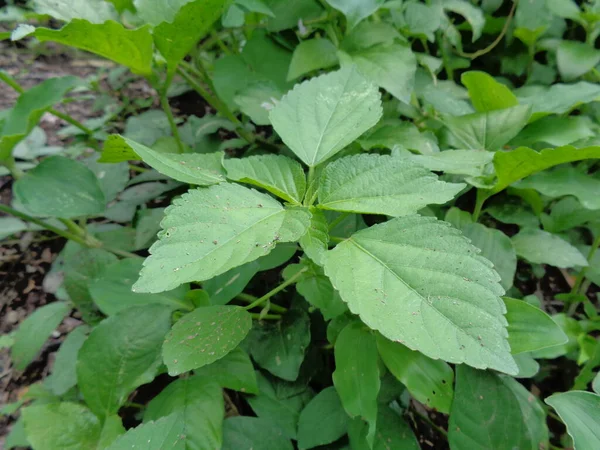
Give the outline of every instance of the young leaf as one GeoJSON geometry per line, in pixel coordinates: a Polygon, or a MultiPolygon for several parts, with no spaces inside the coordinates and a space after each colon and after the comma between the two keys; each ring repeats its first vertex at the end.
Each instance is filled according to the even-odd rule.
{"type": "Polygon", "coordinates": [[[142,307],[130,308],[105,320],[93,330],[79,351],[77,367],[77,381],[82,394],[90,409],[101,419],[116,413],[131,391],[141,385],[149,382],[154,378],[161,362],[160,355],[160,348],[170,324],[170,309],[160,305],[150,305],[142,307]]]}
{"type": "Polygon", "coordinates": [[[511,238],[516,251],[519,256],[533,263],[542,264],[549,264],[556,267],[563,268],[569,268],[579,266],[588,266],[588,262],[584,256],[579,250],[568,242],[558,236],[539,229],[524,229],[511,238]]]}
{"type": "Polygon", "coordinates": [[[328,249],[329,236],[328,231],[328,223],[324,213],[324,212],[316,208],[312,207],[310,208],[311,216],[310,224],[305,234],[300,238],[299,243],[306,254],[312,261],[319,265],[322,265],[322,257],[328,249]]]}
{"type": "Polygon", "coordinates": [[[555,394],[545,399],[545,403],[553,407],[561,418],[566,423],[568,433],[573,439],[575,450],[584,450],[597,448],[600,444],[600,431],[597,426],[600,420],[600,396],[591,392],[577,391],[572,391],[555,394]]]}
{"type": "Polygon", "coordinates": [[[249,313],[237,306],[224,306],[218,305],[198,308],[192,312],[187,314],[177,321],[165,339],[163,347],[163,358],[171,376],[175,376],[188,371],[210,364],[226,355],[238,346],[248,333],[252,325],[252,319],[249,313]]]}
{"type": "Polygon", "coordinates": [[[289,68],[287,80],[290,81],[316,70],[329,68],[336,65],[338,62],[337,50],[330,40],[323,38],[316,38],[303,41],[295,48],[289,68]]]}
{"type": "Polygon", "coordinates": [[[286,145],[306,164],[313,167],[333,156],[378,122],[382,114],[381,101],[377,88],[360,75],[356,69],[351,67],[315,78],[298,85],[283,98],[270,113],[271,123],[286,145]]]}
{"type": "Polygon", "coordinates": [[[420,446],[410,427],[402,417],[386,405],[380,405],[377,417],[377,430],[374,441],[372,446],[368,444],[367,439],[368,425],[358,418],[349,423],[349,436],[352,450],[420,450],[420,446]]]}
{"type": "Polygon", "coordinates": [[[558,325],[544,312],[540,309],[524,301],[505,297],[503,299],[507,309],[506,318],[508,322],[508,340],[513,354],[517,354],[525,352],[529,352],[545,348],[565,344],[568,342],[568,337],[558,325]]]}
{"type": "Polygon", "coordinates": [[[165,211],[166,215],[161,224],[163,230],[159,235],[159,240],[150,247],[151,256],[145,260],[139,279],[132,289],[137,292],[159,292],[171,289],[185,282],[207,280],[232,268],[254,260],[269,253],[277,243],[294,241],[304,234],[310,219],[309,211],[298,209],[286,209],[278,202],[268,195],[234,184],[221,184],[207,188],[191,190],[174,201],[165,211]]]}
{"type": "Polygon", "coordinates": [[[144,422],[157,420],[163,417],[176,416],[178,422],[183,424],[182,431],[180,435],[185,444],[184,449],[214,449],[221,448],[222,442],[222,425],[225,412],[222,389],[214,382],[198,376],[194,376],[190,378],[181,378],[170,384],[157,396],[150,402],[144,415],[144,422]]]}
{"type": "Polygon", "coordinates": [[[298,444],[300,449],[307,449],[331,443],[337,440],[346,434],[349,420],[348,416],[344,410],[339,397],[335,388],[332,386],[323,390],[313,398],[301,412],[298,425],[298,444]]]}
{"type": "Polygon", "coordinates": [[[250,394],[259,394],[256,376],[253,365],[248,354],[238,347],[222,358],[210,364],[194,370],[194,374],[217,382],[221,387],[238,391],[250,394]]]}
{"type": "Polygon", "coordinates": [[[378,413],[377,398],[380,387],[380,376],[378,364],[377,346],[374,335],[360,322],[352,322],[342,330],[335,343],[334,351],[336,368],[332,375],[335,388],[348,415],[353,418],[357,417],[368,423],[367,441],[372,444],[375,436],[377,413],[378,413]]]}
{"type": "Polygon", "coordinates": [[[63,402],[29,406],[22,411],[28,441],[36,450],[77,449],[96,449],[103,429],[99,419],[89,410],[84,406],[74,403],[63,402]]]}
{"type": "Polygon", "coordinates": [[[571,81],[583,75],[594,68],[600,61],[600,50],[595,49],[594,47],[586,43],[575,41],[564,40],[560,42],[556,51],[556,59],[557,67],[563,81],[571,81]]]}
{"type": "Polygon", "coordinates": [[[375,154],[364,154],[341,158],[327,165],[320,178],[319,191],[319,208],[360,213],[383,214],[393,216],[413,214],[427,205],[433,203],[442,204],[450,200],[463,188],[464,184],[446,183],[438,180],[437,176],[407,159],[375,154]]]}
{"type": "Polygon", "coordinates": [[[545,422],[545,412],[539,403],[526,388],[512,378],[486,371],[476,370],[462,365],[457,367],[455,395],[451,411],[448,438],[451,448],[458,450],[473,450],[495,448],[513,448],[535,450],[548,447],[548,429],[545,422]]]}
{"type": "Polygon", "coordinates": [[[415,399],[443,413],[449,414],[453,396],[453,389],[454,373],[448,364],[439,360],[433,360],[416,351],[412,351],[402,344],[388,340],[381,335],[377,335],[377,345],[379,353],[386,366],[395,377],[404,384],[415,399]]]}
{"type": "Polygon", "coordinates": [[[258,155],[245,158],[233,158],[224,160],[223,165],[227,172],[227,178],[260,187],[290,203],[300,205],[306,190],[306,180],[303,168],[297,161],[282,155],[258,155]]]}
{"type": "Polygon", "coordinates": [[[346,17],[348,24],[348,29],[351,29],[364,19],[368,17],[376,11],[383,5],[384,0],[325,0],[332,7],[342,12],[346,17]]]}
{"type": "Polygon", "coordinates": [[[148,422],[129,430],[122,436],[116,439],[107,450],[130,450],[136,448],[144,448],[144,450],[186,450],[186,445],[184,431],[184,422],[179,415],[174,414],[160,419],[153,422],[148,422]]]}
{"type": "Polygon", "coordinates": [[[44,160],[37,166],[28,172],[14,184],[14,195],[27,210],[35,215],[68,218],[99,214],[105,210],[106,203],[104,194],[94,173],[81,163],[61,156],[52,156],[44,160]]]}
{"type": "Polygon", "coordinates": [[[492,77],[484,72],[476,71],[471,71],[461,74],[461,83],[468,89],[472,104],[478,112],[485,112],[509,108],[518,105],[518,101],[516,97],[507,86],[498,82],[492,77]]]}
{"type": "Polygon", "coordinates": [[[52,372],[44,381],[44,385],[52,391],[55,395],[60,396],[64,394],[77,384],[76,364],[79,351],[87,337],[88,328],[85,326],[80,326],[69,333],[56,354],[52,372]]]}
{"type": "Polygon", "coordinates": [[[243,449],[260,450],[293,450],[293,446],[289,439],[269,421],[254,417],[239,416],[227,418],[223,425],[223,443],[222,450],[239,450],[243,449]]]}
{"type": "Polygon", "coordinates": [[[488,260],[478,255],[478,251],[455,229],[433,217],[407,216],[389,221],[358,232],[325,255],[325,271],[353,313],[358,314],[365,323],[391,340],[397,341],[432,358],[455,363],[464,363],[480,368],[488,367],[509,373],[516,373],[516,366],[511,356],[506,338],[505,308],[499,296],[504,292],[498,283],[499,277],[488,260]]]}
{"type": "Polygon", "coordinates": [[[14,335],[14,342],[11,349],[11,355],[14,365],[17,370],[23,370],[33,361],[44,344],[51,334],[59,325],[70,310],[69,304],[62,302],[56,302],[38,308],[28,317],[22,322],[14,335]]]}
{"type": "MultiPolygon", "coordinates": [[[[225,181],[224,173],[221,163],[224,153],[218,152],[205,154],[193,153],[180,154],[159,152],[120,135],[110,135],[104,146],[103,155],[100,159],[101,162],[114,162],[116,158],[111,155],[128,155],[132,152],[149,165],[158,171],[178,181],[195,185],[206,186],[220,183],[225,181]]],[[[139,158],[126,158],[130,160],[139,158]]]]}

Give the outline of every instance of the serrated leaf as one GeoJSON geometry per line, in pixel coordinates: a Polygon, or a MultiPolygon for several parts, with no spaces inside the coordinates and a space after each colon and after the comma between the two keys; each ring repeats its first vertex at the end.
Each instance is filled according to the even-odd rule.
{"type": "Polygon", "coordinates": [[[318,265],[322,265],[322,257],[328,249],[329,237],[327,220],[323,211],[318,210],[317,208],[312,207],[310,208],[311,216],[310,224],[305,234],[300,238],[299,243],[302,248],[308,257],[318,265]]]}
{"type": "Polygon", "coordinates": [[[207,186],[225,181],[224,172],[221,163],[223,152],[217,152],[205,154],[193,153],[180,154],[159,152],[120,135],[110,135],[106,142],[100,162],[114,162],[117,155],[128,155],[132,152],[149,165],[158,171],[178,181],[201,186],[207,186]]]}
{"type": "Polygon", "coordinates": [[[172,383],[164,389],[150,402],[144,415],[144,422],[157,420],[163,417],[176,416],[178,421],[183,424],[182,439],[185,443],[185,450],[206,449],[214,449],[221,448],[222,440],[222,427],[225,410],[222,390],[214,381],[197,376],[187,378],[181,378],[172,383]]]}
{"type": "Polygon", "coordinates": [[[163,358],[171,376],[175,376],[211,363],[221,358],[237,347],[240,342],[246,337],[252,325],[252,319],[250,314],[242,308],[235,306],[216,305],[198,308],[192,312],[187,314],[177,321],[165,339],[163,347],[163,358]]]}
{"type": "Polygon", "coordinates": [[[461,74],[461,83],[468,89],[472,104],[478,112],[484,112],[508,108],[519,105],[516,97],[506,85],[500,83],[485,72],[477,71],[471,71],[461,74]]]}
{"type": "Polygon", "coordinates": [[[56,355],[51,374],[44,380],[44,385],[50,389],[55,395],[59,396],[64,394],[77,384],[76,365],[78,353],[80,349],[87,337],[88,328],[85,326],[80,326],[69,333],[65,340],[62,343],[56,355]]]}
{"type": "Polygon", "coordinates": [[[291,203],[300,205],[306,190],[306,179],[303,168],[297,161],[282,155],[258,155],[245,158],[233,158],[224,160],[223,165],[227,173],[227,178],[260,187],[291,203]]]}
{"type": "Polygon", "coordinates": [[[450,200],[463,188],[464,184],[446,183],[438,180],[437,176],[407,159],[375,154],[363,154],[338,159],[326,166],[320,178],[318,207],[325,209],[360,213],[381,214],[392,216],[399,216],[413,214],[427,205],[433,203],[442,204],[450,200]]]}
{"type": "Polygon", "coordinates": [[[286,145],[306,164],[313,167],[333,156],[378,122],[382,113],[380,97],[376,87],[369,82],[353,68],[347,68],[339,71],[320,76],[300,84],[282,98],[270,114],[271,123],[286,145]]]}
{"type": "Polygon", "coordinates": [[[144,448],[144,450],[186,450],[184,431],[184,424],[179,415],[175,414],[153,421],[145,423],[127,431],[123,436],[117,438],[107,450],[131,450],[135,448],[144,448]]]}
{"type": "Polygon", "coordinates": [[[96,450],[102,429],[100,421],[92,412],[85,407],[75,403],[63,402],[29,406],[22,411],[28,442],[37,450],[96,450]]]}
{"type": "Polygon", "coordinates": [[[238,416],[228,418],[223,425],[223,445],[222,450],[294,450],[292,444],[273,423],[263,419],[252,417],[238,416]]]}
{"type": "Polygon", "coordinates": [[[445,362],[438,360],[433,360],[418,352],[414,351],[399,343],[391,341],[377,334],[377,349],[386,366],[395,377],[404,384],[415,399],[443,413],[449,413],[453,397],[453,388],[454,374],[451,367],[445,362]]]}
{"type": "Polygon", "coordinates": [[[361,322],[352,322],[342,330],[335,343],[334,350],[336,368],[332,376],[334,385],[343,406],[350,417],[359,418],[368,423],[367,441],[372,444],[375,436],[377,413],[378,409],[377,398],[380,387],[380,378],[377,349],[375,337],[361,322]]]}
{"type": "Polygon", "coordinates": [[[14,365],[17,370],[24,370],[34,359],[44,344],[51,334],[59,325],[70,310],[69,304],[62,302],[55,302],[38,308],[20,324],[13,337],[14,341],[11,350],[11,356],[14,365]]]}
{"type": "Polygon", "coordinates": [[[125,402],[129,393],[139,386],[152,381],[161,363],[160,348],[170,325],[170,309],[160,305],[150,305],[142,307],[130,308],[105,320],[93,330],[79,351],[77,367],[77,379],[79,388],[88,406],[98,417],[103,418],[116,413],[121,405],[125,402]]]}
{"type": "Polygon", "coordinates": [[[506,332],[505,307],[499,296],[504,292],[498,282],[499,277],[488,260],[478,255],[478,251],[455,229],[433,217],[405,216],[357,232],[328,253],[325,258],[325,271],[353,313],[358,314],[365,323],[391,340],[397,341],[432,358],[455,363],[464,363],[480,368],[488,367],[509,373],[516,373],[516,366],[510,355],[506,332]]]}
{"type": "Polygon", "coordinates": [[[573,438],[575,450],[585,450],[597,448],[600,444],[600,432],[598,428],[598,424],[600,420],[600,396],[591,392],[575,391],[571,391],[552,395],[545,399],[545,403],[553,407],[567,426],[568,433],[573,438]]]}
{"type": "Polygon", "coordinates": [[[159,292],[171,289],[185,282],[207,280],[232,268],[254,260],[269,253],[277,243],[294,241],[304,234],[310,218],[308,211],[299,209],[286,209],[278,202],[268,195],[234,184],[222,184],[209,187],[191,190],[174,201],[165,211],[165,217],[161,224],[163,230],[159,235],[159,240],[150,247],[151,256],[145,260],[140,276],[133,289],[138,292],[159,292]]]}
{"type": "Polygon", "coordinates": [[[519,256],[533,263],[542,264],[548,264],[556,267],[565,268],[569,268],[579,266],[587,266],[588,264],[586,259],[577,248],[558,236],[542,230],[536,229],[523,229],[516,235],[511,238],[516,251],[519,256]]]}
{"type": "Polygon", "coordinates": [[[238,391],[249,394],[259,394],[256,376],[253,365],[248,354],[238,347],[237,347],[222,358],[210,364],[194,370],[194,374],[217,382],[221,387],[238,391]]]}
{"type": "Polygon", "coordinates": [[[462,146],[469,149],[480,150],[484,149],[494,151],[501,149],[505,144],[518,134],[520,130],[524,128],[528,121],[531,114],[529,105],[519,105],[514,107],[464,115],[456,117],[448,116],[444,117],[443,122],[462,146]]]}
{"type": "Polygon", "coordinates": [[[331,443],[337,440],[346,434],[348,425],[348,416],[344,410],[339,397],[335,388],[332,386],[323,390],[312,399],[301,412],[298,425],[298,445],[300,449],[307,449],[331,443]]]}
{"type": "Polygon", "coordinates": [[[351,29],[364,19],[368,17],[376,11],[382,6],[385,0],[325,0],[332,7],[342,12],[346,17],[348,24],[348,29],[351,29]]]}
{"type": "Polygon", "coordinates": [[[330,68],[338,63],[337,49],[331,41],[325,38],[316,38],[302,41],[299,45],[295,48],[289,68],[286,80],[290,81],[316,70],[330,68]]]}
{"type": "Polygon", "coordinates": [[[522,300],[513,299],[505,296],[503,299],[507,309],[506,317],[508,322],[508,340],[511,347],[511,353],[516,354],[538,350],[549,347],[565,344],[568,342],[568,337],[556,323],[547,314],[537,307],[533,306],[522,300]]]}
{"type": "Polygon", "coordinates": [[[455,395],[451,410],[448,437],[451,448],[458,450],[471,450],[497,448],[516,448],[526,450],[538,450],[548,446],[548,429],[545,422],[546,415],[541,405],[525,387],[512,378],[486,371],[477,370],[463,365],[457,367],[455,395]]]}

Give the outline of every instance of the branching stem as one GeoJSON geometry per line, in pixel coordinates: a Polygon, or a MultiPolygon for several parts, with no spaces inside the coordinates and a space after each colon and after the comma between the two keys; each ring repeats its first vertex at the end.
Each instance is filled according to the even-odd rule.
{"type": "Polygon", "coordinates": [[[295,274],[273,289],[244,308],[245,310],[249,310],[258,306],[270,299],[273,296],[287,287],[293,284],[298,281],[303,274],[309,269],[303,268],[295,274]]]}

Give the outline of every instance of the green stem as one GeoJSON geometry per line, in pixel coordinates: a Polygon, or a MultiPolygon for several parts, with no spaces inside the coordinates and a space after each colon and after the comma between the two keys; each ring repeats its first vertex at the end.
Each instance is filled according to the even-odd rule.
{"type": "Polygon", "coordinates": [[[433,422],[428,416],[422,414],[415,409],[413,407],[413,413],[429,424],[429,425],[437,431],[442,435],[446,437],[448,436],[448,435],[447,431],[438,425],[433,422]]]}
{"type": "Polygon", "coordinates": [[[24,89],[11,77],[5,72],[4,71],[0,71],[0,80],[7,84],[10,87],[19,93],[23,93],[24,89]]]}
{"type": "MultiPolygon", "coordinates": [[[[313,188],[313,184],[315,180],[315,174],[316,174],[314,166],[309,166],[308,174],[307,179],[307,187],[309,192],[316,192],[316,189],[313,188]]],[[[313,199],[306,195],[303,202],[305,207],[311,206],[313,199]]],[[[315,196],[310,196],[313,197],[315,196]]]]}
{"type": "Polygon", "coordinates": [[[345,212],[343,213],[342,213],[335,219],[329,224],[328,229],[329,231],[333,230],[336,226],[340,224],[343,220],[347,218],[350,214],[349,212],[345,212]]]}
{"type": "Polygon", "coordinates": [[[179,153],[184,153],[184,146],[181,140],[178,128],[174,118],[172,110],[169,103],[167,93],[168,93],[168,89],[173,79],[174,73],[168,75],[162,88],[159,90],[160,94],[160,100],[161,106],[166,115],[174,138],[175,138],[179,153]]]}
{"type": "MultiPolygon", "coordinates": [[[[258,298],[252,295],[244,293],[241,293],[236,296],[236,300],[237,299],[245,303],[250,304],[257,300],[258,298]]],[[[287,312],[287,308],[285,308],[279,305],[275,304],[271,302],[270,305],[270,309],[275,312],[278,313],[283,313],[287,312]]]]}
{"type": "Polygon", "coordinates": [[[149,169],[131,164],[129,164],[129,169],[133,171],[141,173],[147,172],[151,169],[149,169]]]}
{"type": "Polygon", "coordinates": [[[279,320],[283,317],[279,314],[263,314],[261,317],[261,313],[250,313],[253,319],[260,320],[279,320]]]}
{"type": "MultiPolygon", "coordinates": [[[[589,265],[582,268],[578,275],[575,283],[570,293],[577,294],[580,289],[585,278],[585,275],[589,266],[589,265]]],[[[590,265],[597,250],[600,245],[600,234],[594,241],[588,253],[587,260],[590,265]]]]}
{"type": "Polygon", "coordinates": [[[329,236],[329,240],[332,242],[336,243],[340,243],[345,241],[348,239],[336,236],[329,236]]]}
{"type": "Polygon", "coordinates": [[[72,117],[66,114],[52,108],[48,110],[52,114],[57,117],[74,126],[82,131],[86,134],[90,136],[94,135],[94,131],[84,125],[72,117]]]}
{"type": "Polygon", "coordinates": [[[309,268],[303,268],[291,277],[285,281],[275,288],[270,291],[266,294],[245,307],[244,308],[245,310],[249,310],[258,306],[270,299],[273,296],[284,289],[297,281],[309,268]]]}
{"type": "Polygon", "coordinates": [[[488,192],[481,189],[477,189],[476,196],[476,201],[474,209],[472,216],[474,222],[477,222],[481,213],[483,205],[489,196],[488,192]]]}
{"type": "Polygon", "coordinates": [[[24,172],[16,166],[16,163],[13,156],[9,156],[9,158],[2,162],[0,165],[4,165],[9,171],[14,179],[17,180],[23,176],[24,172]]]}

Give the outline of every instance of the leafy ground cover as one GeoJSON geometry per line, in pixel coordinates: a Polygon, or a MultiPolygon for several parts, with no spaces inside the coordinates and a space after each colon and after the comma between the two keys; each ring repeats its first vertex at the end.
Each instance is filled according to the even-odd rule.
{"type": "Polygon", "coordinates": [[[0,144],[1,331],[0,348],[3,448],[64,449],[446,449],[600,449],[600,360],[598,300],[600,281],[600,144],[599,3],[562,0],[509,1],[257,0],[39,0],[11,3],[0,9],[1,79],[0,144]]]}

